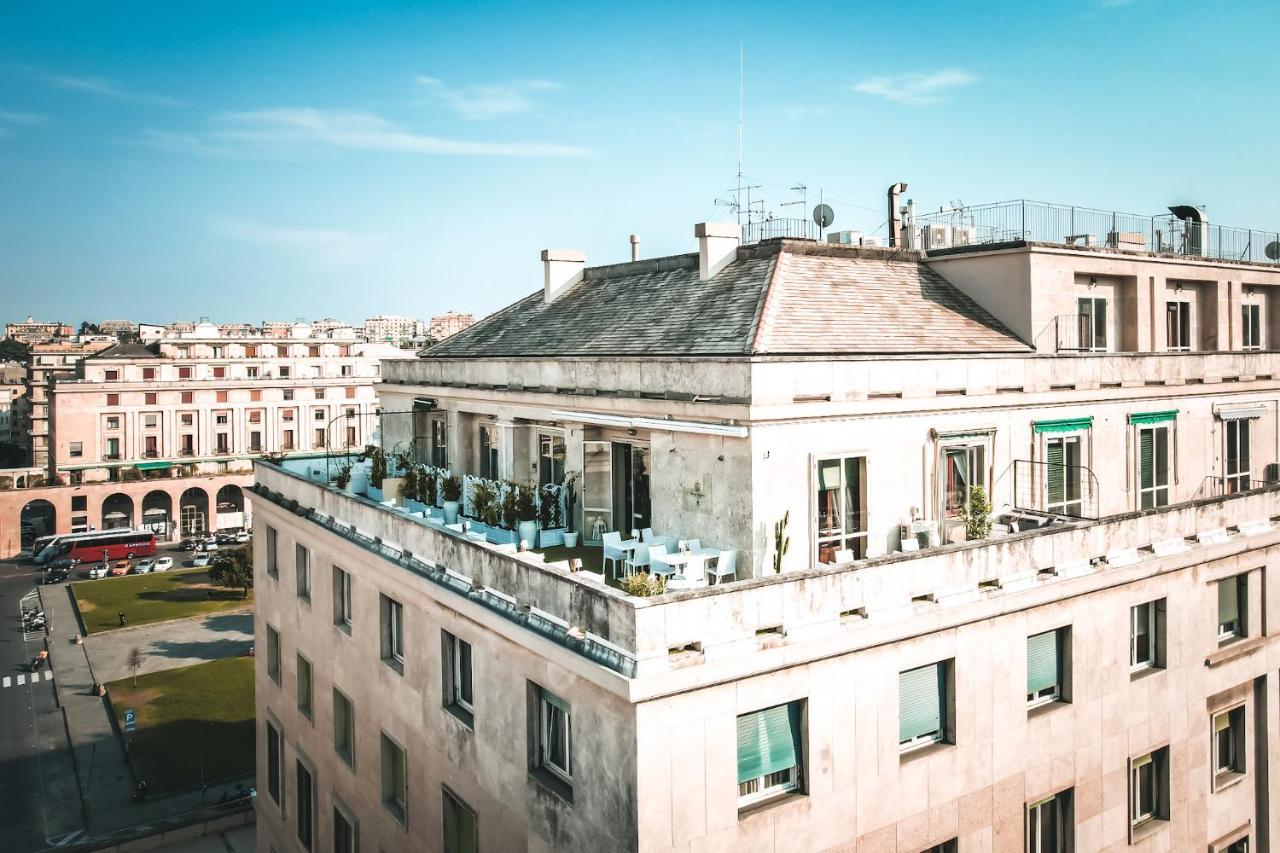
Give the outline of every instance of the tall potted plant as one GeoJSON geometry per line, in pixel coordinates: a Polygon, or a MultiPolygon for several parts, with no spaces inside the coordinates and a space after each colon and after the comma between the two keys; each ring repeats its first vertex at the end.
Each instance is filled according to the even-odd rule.
{"type": "Polygon", "coordinates": [[[462,493],[462,480],[454,474],[450,474],[443,479],[441,491],[443,499],[443,508],[445,524],[457,524],[462,493]]]}
{"type": "Polygon", "coordinates": [[[529,485],[518,485],[515,499],[518,522],[517,535],[517,541],[526,543],[529,548],[534,548],[538,546],[537,535],[538,531],[537,510],[533,487],[529,485]]]}
{"type": "Polygon", "coordinates": [[[575,529],[576,482],[577,476],[575,472],[568,472],[563,487],[565,521],[566,531],[564,535],[564,543],[566,548],[576,548],[578,544],[579,534],[575,529]]]}

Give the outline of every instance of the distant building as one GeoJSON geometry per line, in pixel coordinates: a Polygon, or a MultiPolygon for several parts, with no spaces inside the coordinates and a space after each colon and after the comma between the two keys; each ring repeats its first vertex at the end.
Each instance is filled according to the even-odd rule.
{"type": "Polygon", "coordinates": [[[9,323],[5,325],[5,336],[25,344],[43,343],[59,338],[70,337],[73,333],[72,327],[60,322],[36,322],[32,316],[28,316],[25,322],[9,323]]]}
{"type": "Polygon", "coordinates": [[[356,337],[356,331],[350,323],[331,318],[325,318],[311,323],[313,333],[318,334],[333,335],[336,333],[341,336],[345,336],[356,337]]]}
{"type": "Polygon", "coordinates": [[[99,331],[103,334],[112,335],[118,337],[124,336],[131,337],[137,333],[138,329],[138,324],[127,320],[105,320],[96,324],[99,331]]]}
{"type": "Polygon", "coordinates": [[[443,340],[469,327],[475,323],[475,317],[469,313],[462,313],[450,311],[432,318],[429,325],[427,335],[429,342],[435,343],[443,340]]]}
{"type": "Polygon", "coordinates": [[[366,340],[394,344],[398,346],[403,342],[411,342],[425,334],[425,325],[421,320],[395,315],[378,315],[367,319],[364,323],[363,333],[366,340]]]}
{"type": "Polygon", "coordinates": [[[218,324],[217,328],[221,335],[225,337],[248,337],[260,334],[259,329],[253,325],[248,323],[225,323],[218,324]]]}
{"type": "Polygon", "coordinates": [[[188,321],[176,321],[168,325],[167,329],[171,332],[177,333],[190,332],[195,328],[195,323],[188,321]]]}
{"type": "Polygon", "coordinates": [[[0,362],[0,443],[7,443],[25,447],[27,443],[25,439],[26,391],[25,384],[26,366],[16,362],[0,362]]]}
{"type": "Polygon", "coordinates": [[[30,439],[32,466],[45,467],[49,462],[49,433],[50,403],[49,388],[55,376],[73,376],[79,362],[85,357],[113,346],[117,340],[108,336],[97,336],[101,339],[90,341],[67,341],[33,344],[26,370],[26,397],[29,407],[22,430],[30,439]]]}
{"type": "Polygon", "coordinates": [[[289,336],[293,323],[282,321],[271,321],[262,323],[261,332],[264,337],[280,338],[289,336]]]}

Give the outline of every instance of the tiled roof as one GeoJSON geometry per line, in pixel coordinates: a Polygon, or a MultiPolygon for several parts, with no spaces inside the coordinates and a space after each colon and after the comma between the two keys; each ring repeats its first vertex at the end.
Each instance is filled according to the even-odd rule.
{"type": "Polygon", "coordinates": [[[148,358],[160,358],[159,354],[152,346],[136,342],[128,342],[114,345],[109,348],[95,354],[93,359],[125,359],[148,358]]]}
{"type": "Polygon", "coordinates": [[[792,241],[774,241],[739,249],[738,258],[709,281],[699,282],[697,254],[586,269],[583,280],[547,305],[540,290],[421,353],[426,358],[492,358],[601,356],[745,356],[757,354],[930,353],[1023,352],[1030,350],[992,316],[913,256],[792,241]]]}

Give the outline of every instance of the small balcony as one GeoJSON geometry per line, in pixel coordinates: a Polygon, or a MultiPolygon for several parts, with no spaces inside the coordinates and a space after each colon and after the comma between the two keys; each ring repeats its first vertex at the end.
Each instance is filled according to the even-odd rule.
{"type": "Polygon", "coordinates": [[[1011,467],[1013,482],[1013,509],[1069,519],[1097,519],[1099,515],[1099,490],[1097,478],[1088,467],[1047,461],[1015,460],[1011,467]]]}

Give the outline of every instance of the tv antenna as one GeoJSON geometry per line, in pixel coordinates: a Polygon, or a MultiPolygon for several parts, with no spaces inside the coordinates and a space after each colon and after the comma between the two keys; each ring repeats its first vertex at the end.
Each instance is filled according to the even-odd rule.
{"type": "Polygon", "coordinates": [[[791,191],[799,194],[800,198],[787,202],[781,203],[780,207],[796,206],[800,206],[802,211],[808,207],[807,202],[807,186],[801,182],[798,182],[790,188],[791,191]]]}

